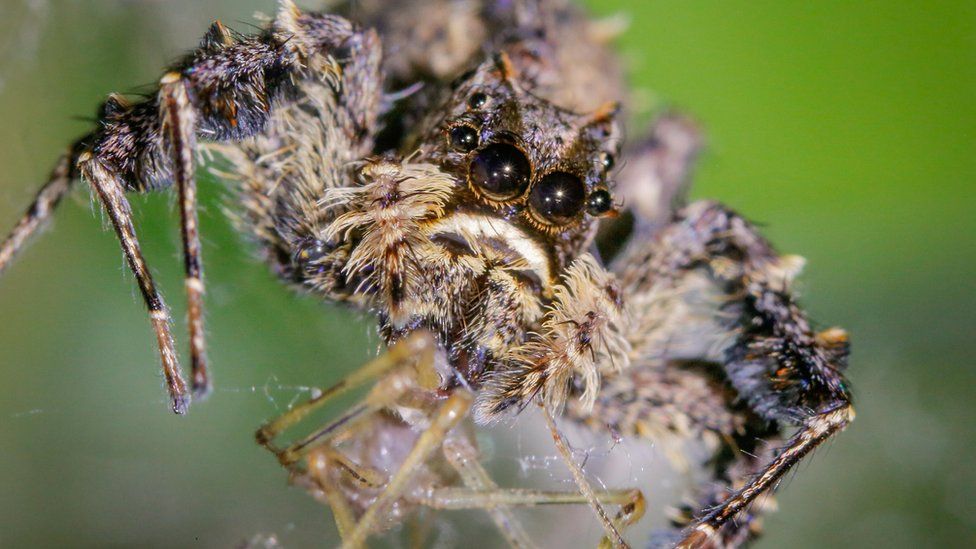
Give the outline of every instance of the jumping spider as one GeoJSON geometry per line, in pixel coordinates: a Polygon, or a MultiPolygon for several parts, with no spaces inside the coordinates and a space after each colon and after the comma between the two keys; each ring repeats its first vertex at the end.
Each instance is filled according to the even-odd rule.
{"type": "Polygon", "coordinates": [[[221,175],[239,191],[238,226],[257,241],[264,258],[283,280],[312,294],[375,314],[387,351],[325,392],[261,427],[256,436],[310,493],[330,505],[345,545],[355,548],[420,505],[438,509],[484,508],[512,546],[531,546],[511,507],[547,503],[589,503],[606,531],[605,543],[625,544],[618,530],[640,517],[644,504],[638,490],[593,491],[555,426],[554,417],[628,437],[701,437],[711,442],[713,479],[697,493],[698,503],[653,543],[686,547],[737,547],[758,535],[759,495],[770,492],[788,469],[854,418],[842,373],[848,352],[847,335],[835,327],[815,334],[789,288],[803,261],[776,253],[746,220],[716,202],[671,207],[684,186],[700,142],[693,126],[677,116],[662,116],[645,139],[622,151],[619,122],[624,94],[618,65],[607,49],[610,26],[589,21],[564,0],[481,1],[411,0],[387,10],[379,0],[356,2],[341,15],[305,12],[284,0],[276,17],[256,36],[243,36],[214,23],[198,48],[170,68],[151,97],[135,103],[113,94],[102,106],[97,128],[71,145],[0,251],[1,270],[79,179],[86,180],[111,221],[150,312],[173,410],[182,415],[190,401],[170,332],[170,317],[140,251],[126,194],[176,187],[179,196],[190,335],[191,391],[200,396],[209,391],[202,308],[203,285],[196,211],[196,150],[205,146],[227,160],[221,175]],[[479,464],[472,427],[513,415],[532,403],[540,406],[579,491],[562,493],[499,488],[479,464]],[[281,433],[339,394],[375,380],[372,390],[339,418],[284,447],[274,443],[281,433]],[[758,444],[792,424],[798,430],[773,451],[758,444]],[[604,511],[603,504],[620,505],[615,517],[604,511]]]}

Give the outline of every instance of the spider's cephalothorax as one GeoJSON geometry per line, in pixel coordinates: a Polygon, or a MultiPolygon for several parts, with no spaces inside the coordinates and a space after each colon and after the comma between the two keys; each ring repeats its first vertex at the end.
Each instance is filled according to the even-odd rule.
{"type": "Polygon", "coordinates": [[[375,314],[388,351],[326,391],[261,427],[257,436],[310,492],[330,506],[345,544],[355,548],[417,507],[485,509],[512,545],[531,546],[511,507],[549,503],[589,503],[612,543],[626,545],[619,530],[642,515],[642,498],[636,489],[593,491],[555,426],[556,415],[602,433],[666,441],[682,437],[702,438],[712,451],[712,480],[698,492],[698,503],[654,542],[689,547],[733,547],[757,536],[762,507],[752,505],[801,458],[854,419],[845,380],[847,335],[838,328],[815,333],[790,291],[802,260],[777,254],[747,221],[717,203],[679,204],[700,140],[691,123],[672,115],[661,116],[644,139],[622,149],[617,104],[627,104],[617,67],[606,45],[616,25],[589,21],[566,0],[409,0],[394,11],[373,0],[350,3],[347,16],[303,12],[285,0],[276,18],[256,37],[237,35],[215,22],[197,50],[169,69],[152,98],[134,104],[114,95],[102,106],[99,128],[72,145],[0,251],[2,270],[80,176],[87,181],[112,222],[150,313],[174,410],[183,413],[189,400],[170,333],[168,314],[141,254],[125,193],[175,187],[179,192],[194,389],[205,394],[208,384],[202,321],[203,284],[196,216],[195,153],[201,138],[227,161],[212,168],[237,189],[236,220],[278,275],[310,293],[375,314]],[[576,494],[500,489],[478,463],[471,425],[513,416],[533,402],[540,403],[557,445],[578,487],[576,494]],[[282,448],[278,435],[339,394],[375,379],[374,388],[338,419],[282,448]],[[797,432],[775,449],[758,444],[793,424],[797,432]],[[606,504],[621,505],[613,518],[602,508],[606,504]]]}
{"type": "Polygon", "coordinates": [[[325,215],[335,219],[310,236],[311,246],[332,248],[315,261],[305,261],[306,283],[370,305],[379,315],[388,343],[422,327],[435,333],[450,357],[450,368],[464,376],[467,383],[478,386],[493,362],[511,353],[513,346],[525,343],[528,330],[536,327],[572,262],[579,258],[594,236],[595,220],[613,212],[607,159],[618,153],[612,107],[581,115],[559,107],[524,90],[509,58],[503,53],[479,66],[456,85],[415,140],[408,140],[404,153],[408,163],[388,154],[365,162],[359,169],[360,187],[329,189],[323,197],[325,215]],[[330,281],[341,281],[330,289],[330,281]]]}

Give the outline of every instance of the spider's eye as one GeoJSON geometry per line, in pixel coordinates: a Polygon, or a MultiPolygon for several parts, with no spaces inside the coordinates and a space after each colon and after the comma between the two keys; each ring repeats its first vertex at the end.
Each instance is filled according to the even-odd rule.
{"type": "Polygon", "coordinates": [[[485,93],[477,92],[470,96],[468,103],[469,108],[475,110],[482,108],[488,101],[488,97],[485,93]]]}
{"type": "Polygon", "coordinates": [[[600,163],[604,171],[608,171],[612,170],[615,164],[615,158],[612,154],[604,152],[600,156],[600,163]]]}
{"type": "Polygon", "coordinates": [[[535,213],[548,223],[560,225],[568,223],[578,216],[583,207],[585,199],[585,186],[579,177],[565,172],[554,172],[547,175],[537,182],[530,193],[528,203],[535,213]]]}
{"type": "Polygon", "coordinates": [[[449,138],[451,146],[457,149],[467,152],[474,150],[478,146],[479,138],[477,131],[472,127],[465,125],[460,125],[451,129],[449,133],[449,138]]]}
{"type": "Polygon", "coordinates": [[[519,149],[512,145],[504,143],[495,143],[483,148],[472,161],[469,168],[469,179],[472,184],[477,186],[477,190],[490,198],[498,200],[505,200],[513,198],[522,194],[528,185],[531,169],[528,159],[519,149]]]}
{"type": "Polygon", "coordinates": [[[586,209],[589,214],[596,217],[603,215],[609,212],[613,208],[612,198],[608,190],[604,189],[597,189],[591,193],[587,199],[586,209]]]}

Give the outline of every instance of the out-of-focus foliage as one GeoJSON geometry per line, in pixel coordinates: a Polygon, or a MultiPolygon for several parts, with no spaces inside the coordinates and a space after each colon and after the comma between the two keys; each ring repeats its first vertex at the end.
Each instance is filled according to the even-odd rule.
{"type": "MultiPolygon", "coordinates": [[[[961,546],[976,543],[976,469],[972,468],[976,337],[974,271],[976,144],[976,5],[965,0],[918,2],[617,1],[592,3],[601,15],[624,11],[632,23],[620,42],[649,108],[677,107],[700,120],[711,142],[692,196],[721,199],[760,223],[780,249],[808,257],[803,299],[816,319],[850,329],[855,344],[851,370],[860,415],[854,426],[787,481],[762,547],[882,547],[961,546]]],[[[376,349],[366,321],[286,292],[248,253],[220,212],[217,186],[206,181],[203,230],[208,281],[209,329],[217,392],[185,418],[171,417],[163,402],[150,331],[112,234],[103,231],[83,192],[63,207],[52,230],[30,247],[0,283],[0,546],[228,546],[260,533],[275,533],[289,546],[310,545],[335,534],[325,511],[299,491],[285,489],[284,474],[252,443],[251,430],[299,394],[301,385],[326,385],[376,349]]],[[[68,139],[82,132],[95,104],[109,91],[136,91],[154,81],[164,63],[195,43],[213,18],[245,31],[253,9],[274,9],[265,1],[3,0],[0,14],[0,231],[10,227],[68,139]]],[[[145,248],[178,318],[182,316],[176,216],[168,195],[133,199],[145,248]]]]}

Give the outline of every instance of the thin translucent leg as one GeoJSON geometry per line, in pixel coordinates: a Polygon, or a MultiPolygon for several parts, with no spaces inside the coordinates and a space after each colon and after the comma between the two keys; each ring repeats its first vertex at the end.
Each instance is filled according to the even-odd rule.
{"type": "Polygon", "coordinates": [[[79,159],[79,167],[82,174],[94,190],[109,217],[118,237],[128,264],[135,277],[147,306],[156,336],[162,363],[162,367],[166,385],[170,396],[172,409],[175,413],[184,414],[189,404],[189,397],[181,369],[178,362],[170,329],[171,319],[144,260],[141,251],[132,221],[130,206],[117,175],[111,172],[89,153],[83,153],[79,159]]]}
{"type": "MultiPolygon", "coordinates": [[[[552,491],[521,489],[504,489],[498,488],[488,491],[465,488],[440,488],[432,491],[428,497],[418,501],[430,507],[443,510],[481,509],[499,506],[575,505],[588,503],[587,498],[576,491],[552,491]]],[[[628,490],[611,490],[593,492],[602,503],[615,504],[632,508],[622,515],[628,519],[628,525],[639,519],[639,515],[643,513],[644,501],[640,490],[630,489],[628,490]]]]}
{"type": "MultiPolygon", "coordinates": [[[[498,491],[498,487],[484,468],[478,461],[477,451],[471,442],[462,436],[457,436],[445,441],[443,448],[445,456],[449,462],[459,474],[469,493],[486,494],[498,491]]],[[[488,513],[510,546],[518,548],[529,548],[534,546],[521,523],[510,510],[508,504],[498,503],[491,503],[483,507],[488,513]]],[[[442,508],[431,504],[427,503],[429,507],[442,508]]]]}
{"type": "Polygon", "coordinates": [[[172,168],[173,181],[177,188],[180,208],[184,263],[191,364],[191,387],[195,397],[205,397],[212,388],[207,366],[204,326],[203,297],[204,290],[197,209],[197,192],[194,155],[196,148],[196,114],[188,98],[186,86],[179,73],[173,72],[165,75],[160,82],[160,117],[163,127],[164,140],[172,168]]]}
{"type": "Polygon", "coordinates": [[[433,367],[434,340],[429,333],[417,332],[411,334],[388,349],[388,351],[347,376],[318,396],[298,405],[260,428],[256,435],[258,443],[277,455],[283,465],[290,467],[314,449],[323,445],[385,407],[391,405],[410,388],[415,386],[431,389],[437,386],[438,379],[433,367]],[[318,430],[283,449],[272,443],[278,435],[336,397],[370,380],[390,373],[376,384],[366,397],[338,418],[318,430]],[[415,369],[389,373],[398,367],[415,364],[415,369]]]}
{"type": "Polygon", "coordinates": [[[368,536],[372,532],[385,509],[400,497],[415,473],[431,454],[441,446],[448,433],[468,414],[474,397],[466,391],[458,389],[443,403],[432,418],[430,426],[421,434],[397,471],[387,484],[385,491],[375,500],[361,517],[349,537],[344,540],[343,547],[349,549],[356,549],[363,546],[368,536]]]}
{"type": "MultiPolygon", "coordinates": [[[[578,492],[529,490],[525,489],[501,489],[497,488],[483,490],[467,488],[441,488],[433,490],[428,496],[418,502],[432,508],[442,510],[485,509],[490,513],[507,541],[514,547],[534,547],[518,521],[511,517],[510,512],[497,518],[494,512],[501,511],[513,506],[568,505],[589,504],[588,498],[578,492]]],[[[635,489],[625,490],[597,491],[593,494],[603,504],[620,505],[620,510],[613,520],[617,528],[625,528],[640,519],[645,510],[645,502],[642,493],[635,489]]],[[[609,546],[609,540],[605,537],[601,542],[601,546],[609,546]]]]}
{"type": "Polygon", "coordinates": [[[309,454],[308,465],[312,474],[295,477],[302,483],[309,484],[313,495],[321,494],[320,500],[330,508],[341,539],[348,537],[355,526],[355,517],[348,503],[338,487],[329,481],[329,470],[339,468],[350,473],[356,479],[373,486],[378,485],[385,481],[385,477],[378,473],[371,470],[366,470],[353,463],[341,453],[330,447],[320,448],[309,454]]]}
{"type": "Polygon", "coordinates": [[[601,547],[611,543],[616,547],[629,547],[620,534],[614,522],[605,511],[579,465],[575,461],[562,434],[558,429],[551,412],[546,405],[541,406],[556,447],[571,473],[581,493],[600,520],[606,533],[606,537],[600,543],[601,547]]]}

